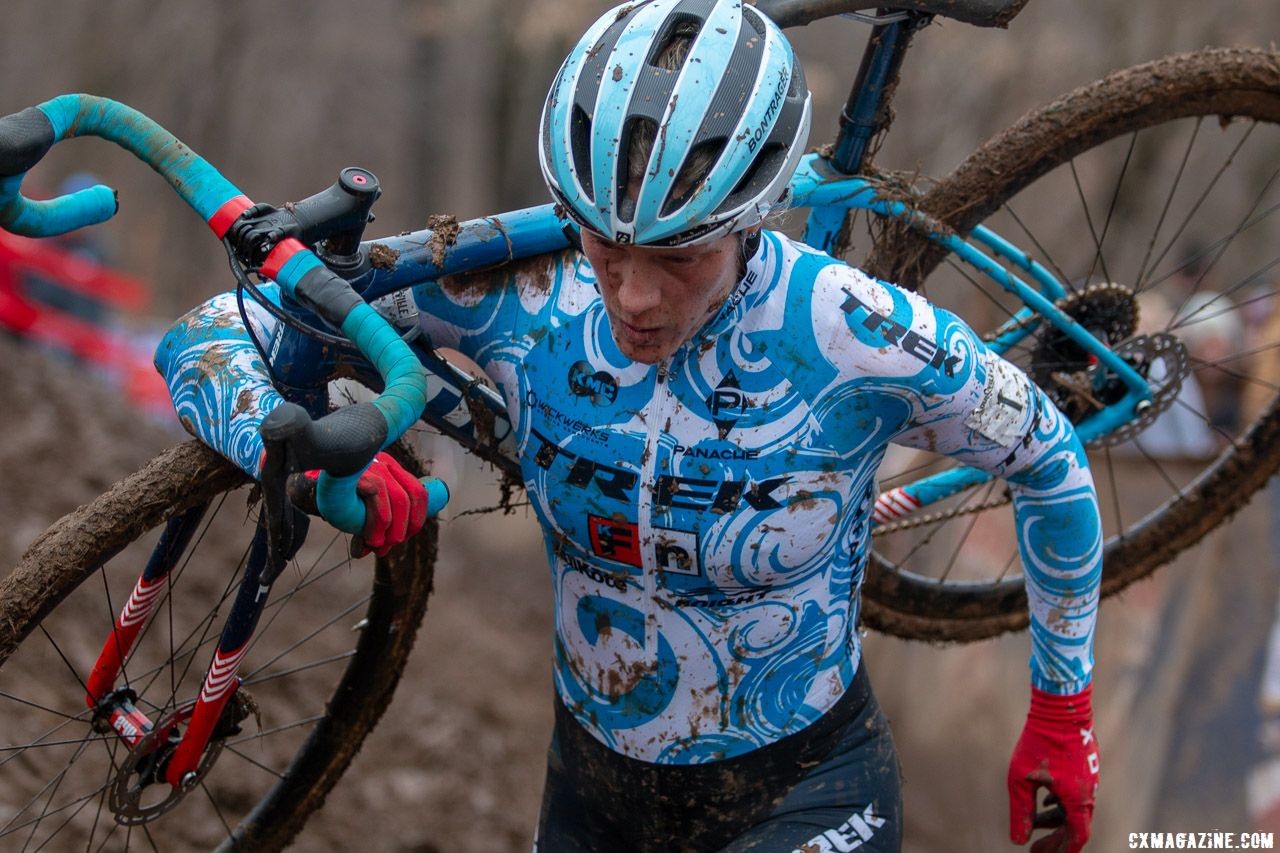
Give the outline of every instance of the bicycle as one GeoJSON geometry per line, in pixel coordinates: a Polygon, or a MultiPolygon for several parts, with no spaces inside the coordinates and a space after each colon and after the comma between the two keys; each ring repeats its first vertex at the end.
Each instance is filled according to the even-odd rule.
{"type": "MultiPolygon", "coordinates": [[[[862,226],[876,232],[867,266],[873,273],[924,290],[934,301],[972,301],[975,285],[996,312],[988,339],[1032,374],[1098,446],[1096,463],[1115,483],[1126,452],[1160,466],[1142,438],[1161,415],[1190,405],[1180,397],[1191,375],[1246,376],[1272,396],[1250,424],[1217,426],[1220,448],[1189,486],[1179,472],[1159,467],[1175,496],[1136,524],[1108,517],[1106,595],[1144,576],[1230,517],[1280,465],[1274,382],[1242,372],[1256,353],[1237,351],[1212,363],[1169,331],[1140,333],[1136,301],[1179,264],[1163,264],[1175,241],[1156,242],[1167,222],[1175,240],[1189,227],[1178,217],[1210,207],[1228,232],[1189,257],[1221,273],[1233,248],[1246,266],[1238,284],[1192,304],[1199,282],[1174,306],[1167,329],[1194,328],[1252,303],[1233,300],[1276,262],[1258,259],[1277,174],[1263,172],[1253,204],[1234,220],[1216,212],[1209,193],[1258,128],[1280,121],[1280,59],[1264,51],[1204,51],[1121,71],[1038,110],[976,152],[948,177],[921,191],[899,176],[876,173],[871,161],[911,36],[937,13],[984,25],[1007,23],[1026,0],[891,3],[871,18],[847,0],[761,0],[761,8],[786,26],[842,12],[875,26],[837,140],[829,153],[807,156],[793,182],[794,204],[810,208],[804,240],[839,253],[862,226]],[[1122,179],[1134,158],[1184,116],[1192,121],[1174,160],[1175,186],[1147,210],[1158,219],[1149,239],[1126,239],[1135,228],[1115,217],[1122,180],[1104,190],[1105,221],[1085,202],[1083,226],[1067,235],[1082,257],[1068,260],[1049,256],[1009,200],[1026,189],[1047,186],[1052,198],[1086,197],[1081,168],[1119,139],[1122,179]],[[1221,115],[1226,152],[1209,188],[1183,206],[1177,183],[1200,163],[1202,118],[1221,115]],[[1132,283],[1113,278],[1102,245],[1136,246],[1141,259],[1132,283]],[[1034,244],[1026,253],[981,224],[1004,216],[1034,244]],[[1050,186],[1058,164],[1067,165],[1068,192],[1050,186]]],[[[9,734],[0,765],[52,763],[47,775],[22,774],[22,800],[0,816],[0,834],[34,846],[62,833],[96,840],[101,822],[151,837],[148,825],[181,804],[208,801],[225,847],[273,848],[288,843],[339,777],[392,695],[426,605],[436,544],[434,527],[376,566],[372,591],[327,547],[303,544],[305,523],[284,502],[287,468],[318,461],[312,447],[293,445],[308,427],[294,408],[276,427],[275,475],[251,496],[252,543],[222,586],[186,564],[212,541],[244,536],[206,522],[205,504],[221,505],[247,478],[197,443],[178,446],[49,529],[0,586],[0,667],[37,637],[61,637],[54,622],[67,613],[72,637],[88,614],[97,620],[88,638],[52,645],[71,685],[31,684],[25,702],[59,722],[9,734]],[[355,604],[336,604],[326,631],[277,618],[293,598],[321,593],[321,582],[342,581],[355,604]],[[272,788],[211,771],[223,751],[275,776],[272,788]],[[247,735],[252,718],[306,701],[314,711],[247,735]],[[262,577],[295,581],[291,590],[254,601],[262,577]],[[243,591],[214,655],[222,605],[243,591]],[[313,674],[345,662],[335,685],[312,686],[313,674]],[[159,544],[125,550],[160,524],[159,544]],[[248,651],[256,662],[241,682],[234,667],[248,651]],[[314,642],[322,648],[292,664],[279,663],[314,642]],[[192,585],[193,614],[176,598],[192,585]],[[291,675],[306,682],[273,693],[291,675]],[[220,705],[196,701],[203,687],[220,705]]],[[[309,274],[348,311],[428,279],[454,275],[479,287],[493,268],[563,249],[570,241],[550,204],[461,224],[446,220],[411,235],[361,242],[378,186],[370,172],[348,168],[330,190],[279,210],[256,207],[180,144],[108,102],[70,97],[41,105],[55,120],[53,137],[96,132],[127,145],[159,170],[227,243],[234,273],[246,293],[254,267],[278,273],[287,292],[309,274]],[[269,253],[292,239],[290,261],[277,264],[269,253]],[[364,301],[352,301],[337,282],[357,286],[364,301]],[[310,245],[325,263],[307,260],[310,245]]],[[[883,485],[876,511],[881,543],[865,580],[863,616],[871,627],[910,637],[965,641],[1025,626],[1025,603],[1012,560],[973,580],[960,565],[969,533],[1000,511],[996,485],[959,467],[912,463],[883,485]],[[926,576],[920,563],[943,567],[926,576]]],[[[388,432],[357,418],[367,454],[418,416],[511,476],[518,476],[501,398],[414,338],[396,343],[385,325],[363,343],[411,352],[430,377],[406,369],[386,385],[411,397],[388,432]]],[[[280,333],[263,359],[297,367],[276,377],[311,417],[326,409],[325,381],[336,359],[356,371],[342,340],[310,331],[323,317],[342,327],[338,308],[306,294],[282,304],[280,333]]],[[[97,221],[114,212],[114,196],[100,187],[48,206],[25,205],[16,193],[38,144],[1,164],[22,163],[0,188],[30,231],[97,221]]],[[[179,844],[193,842],[171,818],[163,826],[179,844]]]]}

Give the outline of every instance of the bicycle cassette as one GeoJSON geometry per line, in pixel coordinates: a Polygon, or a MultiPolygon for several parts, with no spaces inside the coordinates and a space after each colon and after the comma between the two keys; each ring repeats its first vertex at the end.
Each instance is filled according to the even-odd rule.
{"type": "MultiPolygon", "coordinates": [[[[1093,363],[1090,353],[1060,329],[1050,326],[1040,332],[1032,353],[1029,372],[1034,380],[1074,423],[1100,406],[1080,392],[1090,380],[1085,374],[1091,371],[1093,363]]],[[[1128,288],[1116,283],[1101,283],[1088,286],[1059,300],[1054,305],[1111,348],[1135,333],[1138,322],[1138,308],[1134,293],[1128,288]]]]}

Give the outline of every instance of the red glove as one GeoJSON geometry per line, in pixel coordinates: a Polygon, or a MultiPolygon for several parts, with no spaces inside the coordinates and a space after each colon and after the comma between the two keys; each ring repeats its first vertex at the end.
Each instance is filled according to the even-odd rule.
{"type": "Polygon", "coordinates": [[[1055,828],[1054,832],[1038,840],[1032,847],[1032,853],[1078,853],[1089,839],[1099,772],[1099,749],[1094,735],[1090,685],[1076,695],[1054,695],[1033,687],[1027,722],[1013,752],[1007,779],[1010,801],[1010,839],[1016,844],[1027,844],[1034,828],[1055,828]],[[1048,789],[1047,803],[1055,807],[1036,818],[1036,792],[1042,786],[1048,789]]]}
{"type": "MultiPolygon", "coordinates": [[[[363,557],[371,551],[380,556],[385,556],[391,548],[404,542],[419,531],[427,518],[428,508],[427,492],[422,482],[408,472],[386,452],[380,452],[358,480],[357,493],[366,507],[366,518],[363,533],[352,541],[352,556],[363,557]]],[[[307,471],[306,476],[310,481],[318,479],[319,471],[307,471]]]]}

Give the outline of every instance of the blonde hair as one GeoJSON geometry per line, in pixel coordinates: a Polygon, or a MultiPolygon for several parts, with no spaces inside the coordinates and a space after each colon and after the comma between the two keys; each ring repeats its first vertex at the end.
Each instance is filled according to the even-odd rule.
{"type": "MultiPolygon", "coordinates": [[[[644,180],[657,135],[657,125],[651,121],[642,119],[635,122],[627,142],[627,185],[623,196],[633,203],[637,200],[638,191],[644,180]]],[[[683,198],[689,195],[707,176],[719,153],[716,147],[704,146],[692,150],[671,187],[674,198],[683,198]]],[[[658,68],[678,72],[685,63],[698,30],[697,25],[685,24],[676,29],[667,45],[660,51],[655,63],[658,68]]]]}

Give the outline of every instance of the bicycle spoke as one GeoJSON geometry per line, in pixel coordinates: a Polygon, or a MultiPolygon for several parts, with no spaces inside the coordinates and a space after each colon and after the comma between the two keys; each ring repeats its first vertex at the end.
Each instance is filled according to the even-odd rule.
{"type": "Polygon", "coordinates": [[[1144,457],[1145,461],[1151,465],[1174,493],[1180,498],[1186,493],[1168,474],[1163,465],[1149,452],[1144,448],[1141,442],[1142,435],[1138,435],[1131,443],[1140,453],[1144,457]]]}
{"type": "Polygon", "coordinates": [[[1017,214],[1007,200],[1002,206],[1003,210],[1007,212],[1013,220],[1021,229],[1024,235],[1030,240],[1045,263],[1054,273],[1060,283],[1070,291],[1072,287],[1071,278],[1065,272],[1027,225],[1017,214]]]}
{"type": "Polygon", "coordinates": [[[1016,313],[995,297],[981,281],[973,276],[968,270],[951,256],[947,256],[947,263],[964,278],[982,295],[1004,315],[1004,320],[1013,320],[1016,313]]]}
{"type": "MultiPolygon", "coordinates": [[[[951,549],[952,553],[945,567],[935,582],[939,584],[945,583],[954,569],[964,545],[968,540],[980,518],[980,513],[974,513],[969,518],[963,530],[958,543],[951,549]]],[[[990,499],[998,481],[992,480],[987,486],[982,499],[984,503],[990,499]]]]}
{"type": "Polygon", "coordinates": [[[105,600],[107,608],[107,623],[110,627],[110,638],[114,640],[115,650],[120,661],[120,673],[126,686],[130,683],[127,672],[127,664],[122,653],[123,649],[118,630],[116,617],[118,612],[114,608],[106,573],[106,563],[98,567],[97,572],[100,576],[105,594],[105,600]]]}
{"type": "Polygon", "coordinates": [[[93,843],[93,839],[97,832],[97,828],[102,816],[103,809],[107,801],[107,792],[117,771],[115,753],[118,745],[114,743],[106,748],[108,760],[105,779],[98,797],[98,804],[93,823],[90,828],[89,836],[85,846],[86,851],[91,851],[93,843]]]}
{"type": "Polygon", "coordinates": [[[1148,264],[1177,190],[1181,185],[1182,178],[1203,121],[1203,117],[1197,117],[1187,145],[1184,151],[1175,176],[1166,197],[1134,282],[1135,291],[1141,291],[1144,277],[1148,269],[1148,264]]]}
{"type": "Polygon", "coordinates": [[[240,745],[255,740],[259,740],[278,733],[314,723],[324,719],[325,714],[319,714],[301,719],[250,735],[233,741],[229,740],[225,743],[227,747],[240,745]]]}
{"type": "MultiPolygon", "coordinates": [[[[0,838],[29,825],[31,828],[23,848],[29,845],[41,822],[50,814],[49,808],[67,773],[83,753],[89,741],[81,741],[76,751],[57,775],[52,778],[24,805],[15,812],[15,819],[25,812],[51,788],[49,795],[39,816],[33,818],[26,823],[9,829],[11,822],[0,828],[0,838]]],[[[51,814],[56,814],[76,803],[72,803],[55,810],[51,814]]]]}
{"type": "Polygon", "coordinates": [[[1126,528],[1124,523],[1122,511],[1123,502],[1120,495],[1111,448],[1107,447],[1104,452],[1107,464],[1107,472],[1114,510],[1117,535],[1122,535],[1126,528]]]}
{"type": "Polygon", "coordinates": [[[100,844],[97,849],[97,853],[102,853],[105,849],[110,840],[120,828],[121,824],[112,821],[107,833],[100,844]]]}
{"type": "Polygon", "coordinates": [[[287,777],[253,758],[252,758],[233,746],[224,743],[224,750],[233,754],[242,759],[251,765],[271,775],[279,780],[283,780],[287,777]]]}
{"type": "MultiPolygon", "coordinates": [[[[1102,254],[1101,241],[1094,225],[1092,216],[1080,182],[1075,160],[1070,161],[1069,166],[1077,194],[1094,247],[1094,264],[1096,265],[1102,254]]],[[[1082,287],[1089,283],[1088,276],[1092,276],[1093,268],[1092,265],[1082,287]]],[[[1103,276],[1110,280],[1104,264],[1103,269],[1103,276]]],[[[1070,289],[1074,289],[1069,282],[1064,282],[1070,289]]]]}
{"type": "Polygon", "coordinates": [[[364,596],[341,611],[307,635],[279,653],[277,655],[244,676],[246,680],[254,677],[268,667],[303,644],[307,642],[332,625],[369,601],[373,595],[369,594],[364,596]]]}
{"type": "MultiPolygon", "coordinates": [[[[1171,238],[1150,268],[1153,271],[1159,267],[1165,257],[1174,247],[1226,170],[1234,161],[1236,155],[1241,149],[1257,125],[1254,121],[1215,173],[1208,184],[1187,213],[1171,238]]],[[[1140,292],[1148,288],[1142,282],[1138,282],[1135,291],[1140,292]]]]}
{"type": "Polygon", "coordinates": [[[55,716],[61,717],[68,720],[73,720],[80,719],[80,715],[74,715],[66,713],[14,695],[4,691],[0,691],[0,698],[9,700],[16,703],[40,710],[55,716]]]}
{"type": "MultiPolygon", "coordinates": [[[[945,517],[938,520],[930,522],[926,525],[929,529],[927,533],[914,542],[912,546],[905,555],[893,561],[897,565],[906,566],[912,558],[923,549],[931,545],[935,536],[945,528],[951,518],[945,517]]],[[[956,512],[964,509],[975,503],[981,487],[975,487],[968,490],[955,509],[956,512]]]]}
{"type": "Polygon", "coordinates": [[[1010,557],[1006,562],[999,575],[996,577],[995,582],[1000,582],[1006,579],[1015,565],[1019,561],[1020,555],[1016,547],[1010,557]]]}
{"type": "MultiPolygon", "coordinates": [[[[271,626],[298,592],[305,588],[309,577],[319,565],[333,546],[343,535],[337,531],[322,551],[302,574],[299,583],[282,596],[278,596],[274,600],[279,603],[265,625],[261,625],[256,629],[248,651],[252,651],[259,641],[261,637],[267,634],[271,626]]],[[[348,558],[337,563],[321,573],[320,577],[324,577],[338,568],[348,564],[352,561],[348,558]]],[[[297,567],[296,559],[291,561],[291,565],[297,567]]]]}
{"type": "Polygon", "coordinates": [[[212,794],[203,780],[200,780],[200,788],[208,800],[224,830],[227,838],[231,838],[234,834],[232,828],[226,819],[212,794]]]}
{"type": "Polygon", "coordinates": [[[272,673],[259,677],[252,675],[246,676],[243,683],[246,687],[264,683],[331,663],[352,658],[356,655],[356,649],[351,650],[277,672],[272,673]]]}
{"type": "Polygon", "coordinates": [[[35,853],[39,853],[39,851],[44,849],[61,831],[67,827],[70,823],[92,800],[94,796],[85,796],[79,803],[73,811],[69,814],[57,828],[52,831],[43,843],[35,849],[35,853]]]}
{"type": "MultiPolygon", "coordinates": [[[[1218,360],[1214,362],[1204,362],[1194,358],[1190,359],[1193,364],[1198,363],[1203,366],[1196,369],[1197,373],[1212,371],[1222,374],[1230,378],[1242,381],[1252,385],[1273,391],[1278,390],[1278,386],[1255,376],[1226,368],[1222,365],[1244,358],[1247,353],[1218,360]]],[[[1280,344],[1271,344],[1253,352],[1276,349],[1280,344]]]]}
{"type": "MultiPolygon", "coordinates": [[[[1226,236],[1218,241],[1219,245],[1212,259],[1201,271],[1192,289],[1193,294],[1199,291],[1200,286],[1206,277],[1213,269],[1234,240],[1245,230],[1257,206],[1280,174],[1280,167],[1269,178],[1240,224],[1226,236]]],[[[1203,310],[1226,296],[1226,292],[1220,292],[1211,297],[1205,305],[1199,307],[1191,316],[1203,310]]],[[[1172,319],[1178,317],[1189,300],[1189,295],[1174,313],[1172,319]]],[[[1236,285],[1237,289],[1243,285],[1242,281],[1236,285]]]]}
{"type": "Polygon", "coordinates": [[[42,623],[38,626],[41,632],[52,646],[63,663],[74,678],[79,686],[87,696],[88,688],[84,681],[80,676],[75,668],[42,623]]]}
{"type": "Polygon", "coordinates": [[[1135,131],[1130,138],[1129,146],[1112,194],[1102,232],[1097,242],[1097,252],[1085,279],[1086,283],[1091,280],[1096,267],[1101,265],[1104,281],[1114,281],[1107,268],[1102,248],[1105,242],[1111,226],[1118,201],[1120,192],[1131,161],[1139,132],[1135,131]]]}

